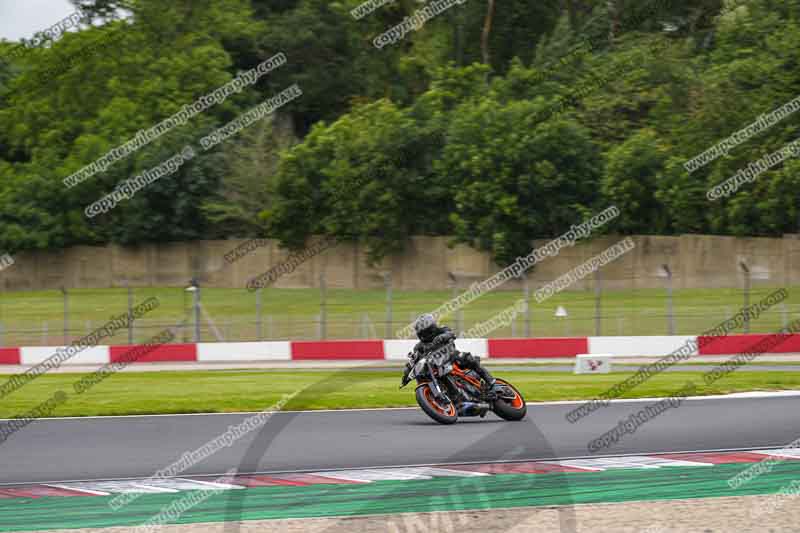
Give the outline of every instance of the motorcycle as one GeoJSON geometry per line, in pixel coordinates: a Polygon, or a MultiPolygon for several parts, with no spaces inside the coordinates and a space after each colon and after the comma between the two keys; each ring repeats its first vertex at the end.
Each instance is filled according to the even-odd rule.
{"type": "MultiPolygon", "coordinates": [[[[483,418],[490,410],[507,421],[517,421],[524,418],[527,410],[525,400],[519,391],[507,381],[496,378],[497,387],[492,391],[487,390],[477,373],[471,370],[461,368],[448,354],[448,350],[438,350],[431,353],[408,353],[409,361],[401,381],[401,389],[413,380],[417,382],[415,393],[417,402],[423,411],[431,418],[440,424],[454,424],[460,416],[465,417],[479,416],[483,418]]],[[[454,342],[450,341],[453,345],[450,349],[455,351],[454,342]]]]}

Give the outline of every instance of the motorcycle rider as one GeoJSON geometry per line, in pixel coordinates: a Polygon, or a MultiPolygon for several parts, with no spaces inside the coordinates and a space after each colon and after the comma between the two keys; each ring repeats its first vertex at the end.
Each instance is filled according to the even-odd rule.
{"type": "MultiPolygon", "coordinates": [[[[485,384],[486,389],[491,392],[495,392],[497,385],[495,380],[485,367],[480,365],[480,358],[468,352],[459,352],[451,342],[455,340],[456,336],[448,326],[439,327],[432,314],[422,314],[414,321],[414,329],[419,339],[413,350],[414,355],[425,354],[438,349],[445,350],[445,354],[451,362],[456,362],[461,368],[473,370],[478,374],[485,384]]],[[[412,362],[408,361],[404,374],[404,381],[412,367],[412,362]]]]}

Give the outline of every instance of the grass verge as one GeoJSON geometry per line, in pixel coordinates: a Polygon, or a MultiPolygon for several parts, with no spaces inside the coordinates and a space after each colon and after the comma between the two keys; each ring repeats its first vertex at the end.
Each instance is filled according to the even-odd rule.
{"type": "MultiPolygon", "coordinates": [[[[114,375],[79,395],[72,386],[82,376],[74,374],[43,375],[4,398],[0,405],[0,418],[22,417],[61,389],[69,397],[53,411],[40,416],[78,416],[256,411],[268,408],[288,393],[300,391],[283,409],[292,410],[416,406],[412,385],[398,391],[400,372],[357,372],[346,370],[321,370],[272,373],[268,371],[219,371],[124,372],[114,375]]],[[[630,391],[625,398],[667,396],[681,388],[689,380],[695,382],[699,395],[752,391],[800,390],[800,372],[754,372],[733,373],[709,386],[704,385],[701,372],[669,372],[656,376],[630,391]]],[[[529,402],[556,400],[584,400],[598,397],[605,390],[628,377],[631,373],[618,373],[602,375],[579,375],[545,372],[512,371],[496,373],[516,385],[529,402]]],[[[10,376],[2,375],[0,384],[10,376]]]]}

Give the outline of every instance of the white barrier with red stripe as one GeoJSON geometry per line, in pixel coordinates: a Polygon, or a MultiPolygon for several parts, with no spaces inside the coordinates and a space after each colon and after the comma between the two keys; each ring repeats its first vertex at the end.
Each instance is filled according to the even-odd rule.
{"type": "MultiPolygon", "coordinates": [[[[110,350],[108,346],[98,346],[87,348],[81,351],[67,361],[71,364],[79,365],[92,364],[102,364],[110,362],[110,350]]],[[[66,350],[67,347],[23,347],[19,349],[20,353],[20,364],[27,365],[36,365],[55,354],[58,349],[66,350]]]]}
{"type": "MultiPolygon", "coordinates": [[[[611,354],[619,356],[661,356],[673,353],[689,343],[695,348],[691,355],[729,355],[748,352],[765,344],[772,345],[764,354],[800,353],[800,334],[785,335],[781,338],[766,333],[717,337],[675,336],[635,336],[525,338],[503,339],[456,339],[456,345],[459,350],[489,359],[573,358],[578,354],[611,354]],[[780,342],[762,343],[769,337],[780,342]]],[[[403,360],[414,345],[414,340],[384,340],[277,341],[165,344],[154,348],[136,362],[175,362],[179,361],[224,362],[319,360],[403,360]]],[[[62,363],[68,365],[93,365],[127,360],[124,355],[137,346],[97,346],[86,348],[62,363]]],[[[35,365],[55,354],[60,347],[13,347],[0,349],[0,364],[15,365],[35,365]]]]}
{"type": "Polygon", "coordinates": [[[290,360],[291,356],[290,341],[272,341],[268,342],[249,342],[227,343],[197,343],[197,361],[204,362],[251,361],[290,360]]]}
{"type": "MultiPolygon", "coordinates": [[[[383,341],[384,351],[384,359],[389,360],[405,360],[408,354],[413,348],[417,341],[413,340],[397,339],[383,341]]],[[[480,357],[489,357],[488,350],[488,339],[456,339],[456,347],[459,351],[468,352],[480,357]]]]}
{"type": "MultiPolygon", "coordinates": [[[[678,350],[690,342],[696,343],[697,336],[610,336],[608,337],[588,337],[588,354],[612,354],[618,356],[656,356],[667,355],[678,350]]],[[[690,355],[698,355],[696,348],[690,355]]]]}

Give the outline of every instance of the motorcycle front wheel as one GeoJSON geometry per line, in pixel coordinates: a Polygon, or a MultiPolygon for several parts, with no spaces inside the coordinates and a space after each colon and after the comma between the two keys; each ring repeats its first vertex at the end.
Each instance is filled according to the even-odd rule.
{"type": "Polygon", "coordinates": [[[417,386],[415,393],[417,402],[424,412],[432,419],[441,424],[454,424],[458,419],[457,411],[452,401],[448,401],[447,403],[443,403],[436,399],[428,383],[417,386]]]}

